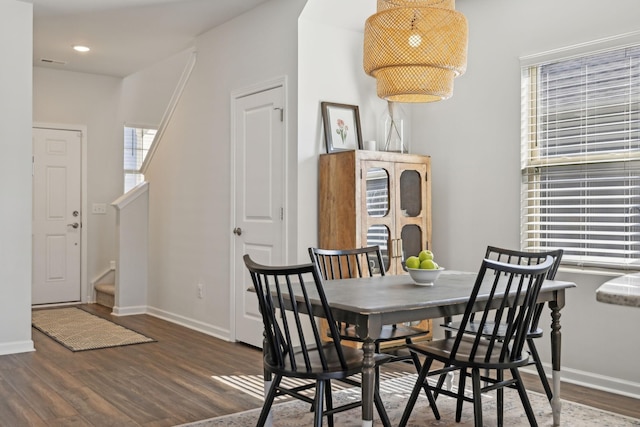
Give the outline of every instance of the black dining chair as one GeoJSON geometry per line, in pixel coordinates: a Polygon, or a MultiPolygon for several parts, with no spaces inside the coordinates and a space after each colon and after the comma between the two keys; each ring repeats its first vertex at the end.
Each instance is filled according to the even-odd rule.
{"type": "MultiPolygon", "coordinates": [[[[257,296],[265,330],[264,357],[265,380],[272,378],[257,425],[264,426],[276,396],[288,395],[311,404],[314,412],[314,426],[322,427],[323,416],[327,416],[329,426],[333,426],[333,414],[358,407],[362,402],[351,402],[338,407],[333,407],[331,381],[336,380],[360,387],[360,382],[351,378],[362,371],[363,357],[360,350],[343,346],[322,286],[322,279],[313,263],[295,266],[267,266],[256,263],[248,255],[244,255],[244,262],[250,273],[257,296]],[[324,341],[315,318],[306,314],[313,313],[328,320],[329,327],[336,338],[332,341],[324,341]],[[282,385],[281,380],[285,377],[312,380],[309,384],[290,388],[282,385]],[[321,307],[314,310],[311,301],[314,297],[321,301],[321,307]],[[312,398],[302,393],[306,390],[316,388],[312,398]],[[300,292],[295,294],[297,288],[300,292]]],[[[385,426],[390,425],[377,391],[373,396],[378,410],[382,409],[386,421],[385,426]]],[[[386,356],[375,354],[375,363],[385,362],[386,356]]]]}
{"type": "MultiPolygon", "coordinates": [[[[547,273],[546,278],[550,280],[554,280],[562,259],[563,253],[562,249],[538,252],[521,251],[496,247],[492,246],[488,246],[485,254],[485,258],[515,264],[526,265],[537,264],[546,259],[547,256],[551,256],[554,261],[552,266],[547,273]]],[[[535,310],[531,326],[526,339],[527,345],[531,354],[531,359],[528,365],[535,365],[539,377],[549,401],[553,398],[553,394],[535,344],[535,339],[539,338],[543,336],[543,331],[539,326],[539,321],[545,305],[545,302],[537,303],[535,310]]],[[[443,326],[448,329],[457,330],[460,326],[460,322],[446,322],[443,326]]],[[[475,319],[472,314],[468,327],[468,332],[478,330],[475,324],[475,319]]],[[[502,325],[498,331],[498,335],[504,334],[505,329],[505,325],[502,325]]],[[[493,325],[488,325],[490,330],[493,325]]]]}
{"type": "Polygon", "coordinates": [[[522,265],[484,259],[482,263],[456,335],[425,343],[408,344],[410,351],[426,356],[400,422],[401,427],[406,425],[422,388],[426,391],[435,419],[441,419],[435,400],[441,394],[457,398],[456,421],[460,422],[463,401],[473,401],[475,426],[482,426],[482,393],[497,390],[497,416],[498,426],[503,426],[504,387],[516,387],[530,425],[538,426],[518,369],[529,362],[530,356],[524,347],[535,314],[538,294],[548,272],[555,260],[549,256],[538,264],[522,265]],[[458,390],[454,392],[444,388],[442,379],[447,373],[458,370],[460,374],[458,390]],[[472,383],[472,397],[465,395],[465,382],[470,374],[472,383]],[[440,378],[435,386],[429,385],[427,378],[436,375],[440,378]],[[443,368],[430,370],[434,360],[443,363],[443,368]],[[472,314],[476,312],[473,328],[469,328],[472,314]],[[495,375],[481,376],[481,372],[495,372],[495,375]],[[504,378],[505,371],[510,372],[510,378],[504,378]],[[486,331],[481,334],[474,331],[486,331]],[[498,331],[504,326],[503,332],[498,331]]]}
{"type": "MultiPolygon", "coordinates": [[[[372,277],[376,275],[385,276],[385,270],[380,247],[376,245],[362,248],[337,250],[333,249],[309,248],[309,254],[313,263],[317,266],[324,280],[346,279],[351,278],[372,277]]],[[[375,351],[380,353],[380,345],[385,342],[398,341],[410,343],[413,338],[427,335],[429,331],[421,328],[405,325],[392,324],[383,326],[380,338],[375,340],[375,351]]],[[[339,322],[338,326],[341,339],[346,341],[363,342],[357,334],[354,326],[347,323],[339,322]]],[[[410,354],[403,355],[399,354],[389,361],[403,361],[412,359],[410,354]]]]}

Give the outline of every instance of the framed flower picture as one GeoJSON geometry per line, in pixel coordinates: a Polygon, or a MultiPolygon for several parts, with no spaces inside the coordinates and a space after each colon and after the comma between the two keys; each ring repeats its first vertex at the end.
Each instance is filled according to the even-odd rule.
{"type": "Polygon", "coordinates": [[[327,153],[340,151],[362,149],[362,139],[358,106],[326,102],[321,102],[322,115],[324,126],[324,131],[327,153]]]}

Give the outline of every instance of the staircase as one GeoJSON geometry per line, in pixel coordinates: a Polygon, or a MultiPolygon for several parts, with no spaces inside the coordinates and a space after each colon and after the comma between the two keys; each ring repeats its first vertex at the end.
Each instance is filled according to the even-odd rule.
{"type": "Polygon", "coordinates": [[[96,303],[113,309],[115,302],[115,284],[111,283],[104,283],[102,284],[98,284],[94,286],[96,294],[96,303]]]}
{"type": "Polygon", "coordinates": [[[95,293],[95,302],[106,307],[113,308],[115,304],[115,282],[116,280],[115,263],[111,263],[113,264],[103,272],[96,278],[92,282],[95,293]]]}

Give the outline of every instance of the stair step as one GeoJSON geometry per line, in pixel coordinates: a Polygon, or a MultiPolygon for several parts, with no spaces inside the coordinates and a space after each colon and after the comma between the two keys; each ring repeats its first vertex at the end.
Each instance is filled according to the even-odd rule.
{"type": "Polygon", "coordinates": [[[96,293],[96,303],[113,309],[115,302],[115,284],[106,283],[104,284],[98,284],[94,286],[96,293]]]}
{"type": "Polygon", "coordinates": [[[103,284],[99,284],[95,285],[95,291],[100,292],[114,296],[115,294],[115,284],[107,283],[103,284]]]}

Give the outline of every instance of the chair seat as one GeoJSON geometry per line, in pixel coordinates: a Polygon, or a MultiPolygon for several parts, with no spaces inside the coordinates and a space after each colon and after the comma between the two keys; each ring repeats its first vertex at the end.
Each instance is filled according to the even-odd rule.
{"type": "MultiPolygon", "coordinates": [[[[417,327],[398,325],[385,325],[382,329],[380,337],[375,342],[383,342],[399,340],[403,340],[427,334],[428,331],[417,327]]],[[[353,341],[363,341],[357,334],[354,326],[342,324],[340,328],[340,335],[342,340],[353,341]]]]}
{"type": "MultiPolygon", "coordinates": [[[[523,351],[518,357],[511,361],[508,361],[509,357],[506,357],[507,361],[500,361],[499,356],[502,350],[503,343],[495,343],[492,350],[483,339],[479,344],[473,361],[470,354],[474,340],[469,338],[463,338],[461,342],[455,357],[456,365],[461,366],[473,366],[485,369],[506,368],[513,368],[523,366],[529,363],[529,352],[523,351]],[[489,359],[485,360],[487,352],[491,353],[489,359]]],[[[455,338],[447,338],[440,340],[435,340],[430,342],[409,344],[408,348],[413,351],[445,363],[451,360],[451,354],[455,342],[455,338]]]]}
{"type": "MultiPolygon", "coordinates": [[[[478,334],[478,322],[473,321],[469,321],[465,330],[465,332],[473,334],[478,334]]],[[[488,336],[492,335],[495,323],[487,321],[484,326],[482,332],[483,336],[488,336]]],[[[543,336],[543,330],[538,327],[534,330],[527,333],[527,338],[538,338],[543,336]]],[[[457,331],[460,327],[460,322],[448,322],[441,325],[443,327],[447,329],[457,331]]],[[[498,337],[502,336],[503,338],[506,334],[506,324],[502,323],[499,326],[497,334],[498,337]]]]}
{"type": "MultiPolygon", "coordinates": [[[[340,362],[334,345],[328,342],[323,348],[327,367],[323,369],[319,350],[307,350],[308,362],[310,367],[308,370],[305,365],[304,353],[301,351],[295,353],[294,358],[297,367],[293,366],[288,355],[283,366],[279,366],[269,359],[268,355],[265,355],[264,362],[267,369],[275,374],[291,377],[313,379],[337,379],[346,378],[350,376],[361,372],[363,363],[363,358],[361,350],[343,346],[342,351],[348,368],[346,370],[340,362]]],[[[387,362],[392,356],[384,354],[376,354],[374,358],[375,364],[381,364],[387,362]]]]}

